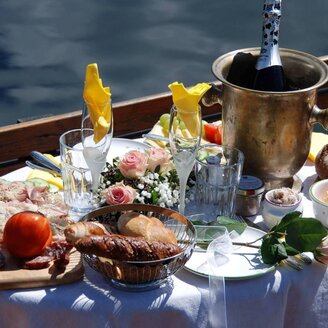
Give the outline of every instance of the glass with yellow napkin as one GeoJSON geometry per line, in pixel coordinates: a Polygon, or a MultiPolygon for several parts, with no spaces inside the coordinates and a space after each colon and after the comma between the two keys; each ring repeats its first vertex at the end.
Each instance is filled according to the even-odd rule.
{"type": "Polygon", "coordinates": [[[92,187],[95,192],[97,190],[100,182],[101,173],[104,168],[106,162],[106,158],[110,147],[113,133],[113,121],[111,103],[111,94],[109,86],[104,87],[98,71],[98,67],[96,63],[87,65],[86,70],[85,82],[83,94],[84,101],[84,105],[82,117],[82,131],[83,155],[91,171],[92,177],[92,187]]]}
{"type": "Polygon", "coordinates": [[[202,124],[201,109],[198,103],[203,95],[210,87],[207,83],[201,83],[187,90],[182,83],[174,82],[168,86],[172,92],[173,104],[170,114],[169,133],[169,140],[172,157],[179,177],[180,191],[179,200],[179,212],[184,215],[185,207],[185,196],[187,180],[194,165],[196,156],[201,139],[202,133],[202,124]]]}

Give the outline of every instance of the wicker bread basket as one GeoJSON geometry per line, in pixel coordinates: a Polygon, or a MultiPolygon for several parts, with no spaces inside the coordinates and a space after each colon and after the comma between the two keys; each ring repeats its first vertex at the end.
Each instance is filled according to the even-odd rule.
{"type": "Polygon", "coordinates": [[[172,275],[182,268],[191,256],[193,250],[195,246],[196,236],[196,232],[194,227],[189,220],[182,215],[175,211],[157,206],[141,204],[123,204],[125,205],[108,206],[100,208],[91,212],[82,218],[82,220],[95,221],[111,225],[114,232],[117,228],[117,222],[120,215],[126,211],[135,211],[147,216],[155,217],[162,221],[166,227],[172,230],[175,234],[182,252],[174,256],[160,260],[152,261],[121,261],[103,258],[93,255],[82,254],[83,258],[91,268],[101,273],[113,283],[117,287],[135,290],[142,290],[155,288],[161,285],[172,275]]]}

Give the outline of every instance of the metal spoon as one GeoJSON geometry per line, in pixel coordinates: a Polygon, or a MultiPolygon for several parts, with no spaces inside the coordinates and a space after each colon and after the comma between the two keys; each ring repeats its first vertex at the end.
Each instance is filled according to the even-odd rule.
{"type": "Polygon", "coordinates": [[[57,176],[62,175],[56,171],[50,169],[46,167],[38,165],[30,161],[26,160],[25,163],[26,165],[32,169],[36,169],[48,172],[57,176]]]}
{"type": "Polygon", "coordinates": [[[61,168],[50,160],[44,155],[41,153],[37,151],[32,151],[30,154],[32,158],[38,162],[40,164],[51,170],[56,172],[57,174],[61,174],[61,168]]]}

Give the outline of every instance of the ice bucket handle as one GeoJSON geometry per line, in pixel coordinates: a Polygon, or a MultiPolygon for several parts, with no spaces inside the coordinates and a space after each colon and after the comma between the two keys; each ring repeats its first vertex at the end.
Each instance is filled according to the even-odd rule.
{"type": "Polygon", "coordinates": [[[213,83],[210,83],[211,87],[205,94],[202,98],[201,100],[203,105],[207,107],[211,107],[213,105],[218,104],[222,105],[222,91],[218,86],[213,83]]]}
{"type": "Polygon", "coordinates": [[[310,116],[310,124],[314,125],[312,124],[318,123],[322,125],[322,127],[328,130],[328,108],[324,109],[320,109],[316,104],[313,108],[313,109],[310,116]]]}

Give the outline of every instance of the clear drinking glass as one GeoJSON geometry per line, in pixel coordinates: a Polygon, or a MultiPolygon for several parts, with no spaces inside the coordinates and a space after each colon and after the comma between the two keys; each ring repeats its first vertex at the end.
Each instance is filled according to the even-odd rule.
{"type": "Polygon", "coordinates": [[[185,205],[185,197],[187,181],[191,171],[194,166],[197,152],[200,144],[202,129],[201,107],[199,107],[195,110],[191,109],[188,111],[178,109],[174,104],[171,109],[170,116],[169,139],[171,152],[172,154],[174,163],[179,177],[180,193],[179,212],[184,215],[185,205]]]}
{"type": "Polygon", "coordinates": [[[109,128],[103,130],[104,136],[98,141],[95,137],[99,132],[95,131],[94,127],[97,123],[95,118],[90,115],[90,110],[88,110],[88,106],[91,106],[87,103],[84,103],[82,116],[81,135],[82,137],[83,153],[85,160],[91,172],[92,178],[92,189],[95,193],[98,188],[100,183],[101,173],[105,167],[107,155],[111,144],[113,133],[113,118],[110,101],[105,103],[97,106],[98,113],[104,113],[104,120],[109,120],[109,128]]]}
{"type": "Polygon", "coordinates": [[[242,152],[235,148],[218,145],[204,145],[199,148],[196,159],[195,171],[196,179],[196,200],[197,210],[206,215],[206,221],[215,221],[218,216],[234,217],[235,211],[235,203],[236,195],[242,171],[244,160],[244,156],[242,152]]]}
{"type": "Polygon", "coordinates": [[[74,220],[77,220],[89,211],[93,210],[97,205],[92,189],[92,177],[91,172],[83,156],[83,148],[81,136],[81,129],[77,129],[73,130],[70,130],[61,135],[59,140],[60,142],[60,148],[62,172],[64,201],[68,205],[70,213],[74,220]]]}

